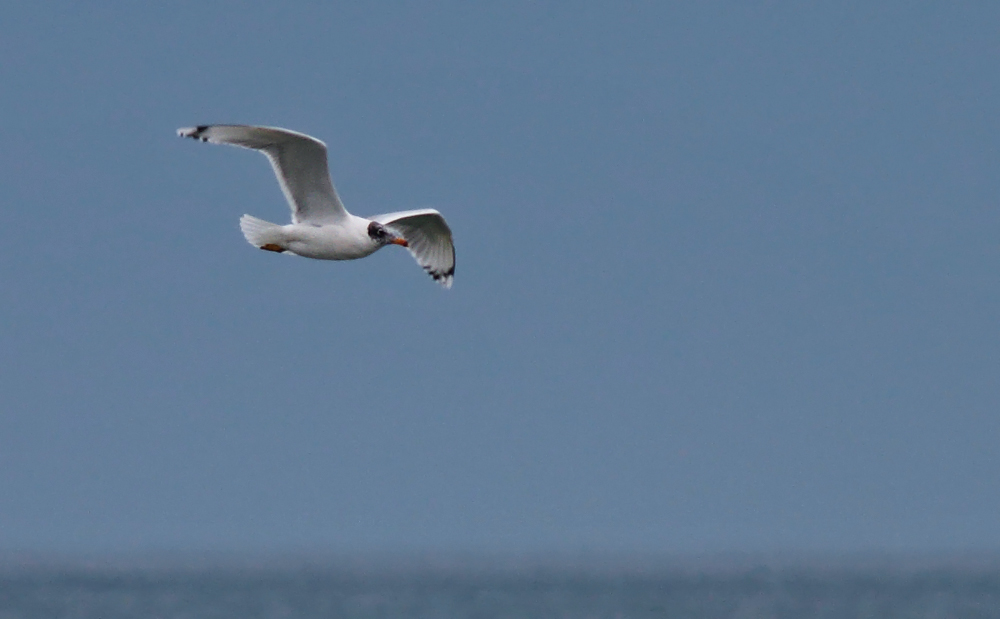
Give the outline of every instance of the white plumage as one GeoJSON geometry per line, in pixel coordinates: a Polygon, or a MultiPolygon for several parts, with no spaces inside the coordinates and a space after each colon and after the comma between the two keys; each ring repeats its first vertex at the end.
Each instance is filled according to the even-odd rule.
{"type": "Polygon", "coordinates": [[[178,135],[211,143],[226,144],[258,150],[268,157],[292,211],[292,224],[279,225],[245,214],[240,221],[241,230],[249,243],[262,249],[317,259],[342,260],[362,258],[391,243],[407,247],[416,260],[432,277],[446,288],[452,286],[455,267],[455,254],[451,231],[441,214],[432,208],[392,213],[365,218],[350,214],[344,207],[330,179],[325,143],[307,135],[279,128],[236,125],[210,125],[178,129],[178,135]]]}

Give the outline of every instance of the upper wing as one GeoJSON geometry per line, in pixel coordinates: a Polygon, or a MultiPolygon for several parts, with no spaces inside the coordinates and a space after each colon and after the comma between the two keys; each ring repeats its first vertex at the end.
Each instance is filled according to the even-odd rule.
{"type": "Polygon", "coordinates": [[[433,208],[391,213],[370,218],[394,231],[407,241],[409,250],[416,260],[434,279],[448,289],[452,286],[455,269],[455,252],[451,232],[444,218],[433,208]]]}
{"type": "Polygon", "coordinates": [[[328,168],[326,144],[305,134],[277,128],[237,125],[210,125],[178,129],[178,135],[212,143],[233,145],[261,151],[268,157],[292,211],[293,223],[331,223],[345,218],[347,213],[331,181],[328,168]]]}

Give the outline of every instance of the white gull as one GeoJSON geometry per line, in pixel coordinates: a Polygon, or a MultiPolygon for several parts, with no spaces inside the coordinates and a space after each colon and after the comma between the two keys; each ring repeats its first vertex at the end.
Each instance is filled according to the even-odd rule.
{"type": "Polygon", "coordinates": [[[435,209],[421,209],[391,213],[365,218],[350,214],[343,205],[330,179],[326,146],[322,141],[301,133],[279,128],[237,125],[207,125],[178,129],[178,135],[211,143],[227,144],[260,151],[268,157],[292,211],[292,223],[284,226],[244,214],[240,221],[241,230],[249,243],[264,250],[326,260],[347,260],[365,257],[390,243],[406,247],[428,274],[446,288],[452,287],[455,268],[455,253],[451,232],[444,218],[435,209]]]}

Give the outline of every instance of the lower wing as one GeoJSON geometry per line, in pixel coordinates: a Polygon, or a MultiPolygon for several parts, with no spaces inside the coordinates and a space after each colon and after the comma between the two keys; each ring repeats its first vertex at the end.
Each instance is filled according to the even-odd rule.
{"type": "Polygon", "coordinates": [[[452,287],[455,269],[455,251],[451,231],[443,217],[439,212],[433,209],[421,209],[380,215],[370,218],[397,233],[407,241],[409,251],[430,276],[446,288],[452,287]]]}

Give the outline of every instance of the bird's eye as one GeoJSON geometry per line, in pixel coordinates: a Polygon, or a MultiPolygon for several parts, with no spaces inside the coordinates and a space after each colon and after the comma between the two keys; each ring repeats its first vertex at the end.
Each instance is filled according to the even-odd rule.
{"type": "Polygon", "coordinates": [[[385,230],[382,226],[375,222],[371,222],[368,228],[368,233],[370,237],[375,238],[384,238],[386,234],[385,230]]]}

